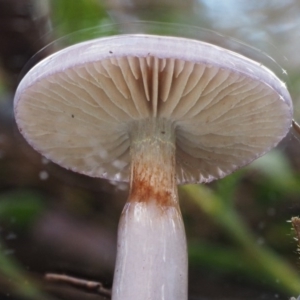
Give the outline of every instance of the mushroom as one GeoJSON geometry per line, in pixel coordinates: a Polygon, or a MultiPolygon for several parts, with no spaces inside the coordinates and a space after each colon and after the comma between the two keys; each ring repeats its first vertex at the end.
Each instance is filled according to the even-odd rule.
{"type": "Polygon", "coordinates": [[[291,99],[284,83],[269,70],[260,64],[234,52],[197,40],[175,37],[135,34],[101,38],[77,44],[62,50],[45,59],[29,71],[18,87],[14,102],[15,116],[19,129],[30,144],[47,158],[68,169],[94,177],[99,177],[117,181],[128,181],[130,185],[129,197],[121,216],[118,232],[118,246],[112,296],[112,300],[187,300],[187,251],[184,227],[178,201],[177,184],[190,183],[206,183],[223,177],[256,159],[278,144],[291,127],[293,109],[291,99]]]}

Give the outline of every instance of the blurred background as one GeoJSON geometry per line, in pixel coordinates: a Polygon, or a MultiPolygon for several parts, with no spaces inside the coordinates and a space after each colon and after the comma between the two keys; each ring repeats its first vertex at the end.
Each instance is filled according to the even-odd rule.
{"type": "MultiPolygon", "coordinates": [[[[288,86],[294,102],[296,120],[300,120],[299,100],[300,90],[300,2],[296,0],[249,1],[229,0],[223,1],[207,0],[5,0],[0,0],[0,299],[82,299],[109,299],[109,293],[102,293],[97,289],[89,289],[74,282],[48,279],[45,274],[63,274],[84,280],[100,282],[108,291],[111,286],[115,259],[116,239],[118,220],[128,193],[128,187],[97,179],[93,179],[67,171],[44,159],[29,146],[18,132],[13,115],[13,99],[15,90],[20,80],[33,65],[43,58],[66,45],[97,36],[106,35],[115,30],[122,32],[132,31],[132,23],[141,20],[163,22],[159,24],[144,23],[133,27],[154,27],[158,33],[169,27],[163,23],[174,23],[173,34],[193,35],[240,52],[267,63],[288,86]],[[76,32],[90,27],[97,29],[76,32]],[[63,38],[44,49],[51,42],[63,38]],[[115,23],[122,23],[113,27],[108,26],[115,23]],[[186,25],[201,27],[197,29],[186,25]]],[[[204,299],[286,299],[300,295],[300,269],[297,234],[292,228],[291,218],[300,214],[300,135],[292,130],[283,142],[275,149],[249,166],[220,181],[208,185],[196,186],[184,186],[179,188],[180,202],[185,223],[189,250],[189,300],[204,299]]]]}

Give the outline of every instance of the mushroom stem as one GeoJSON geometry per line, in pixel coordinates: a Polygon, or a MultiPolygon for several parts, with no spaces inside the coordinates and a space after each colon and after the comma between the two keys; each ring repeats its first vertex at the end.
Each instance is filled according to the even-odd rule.
{"type": "Polygon", "coordinates": [[[112,295],[112,300],[187,300],[187,256],[185,232],[178,201],[176,182],[175,157],[175,137],[174,128],[171,122],[159,118],[135,123],[132,132],[134,132],[131,138],[131,153],[132,161],[131,168],[130,195],[122,214],[119,226],[117,258],[112,295]]]}

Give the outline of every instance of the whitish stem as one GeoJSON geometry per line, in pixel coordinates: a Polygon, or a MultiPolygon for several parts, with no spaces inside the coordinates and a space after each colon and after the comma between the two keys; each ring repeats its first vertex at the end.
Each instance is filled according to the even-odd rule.
{"type": "Polygon", "coordinates": [[[119,226],[117,258],[112,295],[112,300],[187,300],[187,254],[185,233],[179,206],[176,182],[175,157],[175,143],[174,130],[172,124],[164,120],[150,119],[152,120],[137,122],[132,129],[132,138],[131,155],[132,159],[130,196],[122,214],[119,226]]]}

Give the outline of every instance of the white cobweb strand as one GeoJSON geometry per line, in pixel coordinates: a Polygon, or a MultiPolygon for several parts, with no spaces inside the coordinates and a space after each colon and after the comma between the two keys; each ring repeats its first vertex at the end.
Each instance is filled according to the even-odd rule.
{"type": "Polygon", "coordinates": [[[180,211],[175,206],[167,207],[163,209],[152,202],[131,202],[127,203],[122,214],[119,226],[118,237],[118,249],[112,295],[112,300],[187,300],[187,275],[188,265],[185,232],[180,211]]]}

